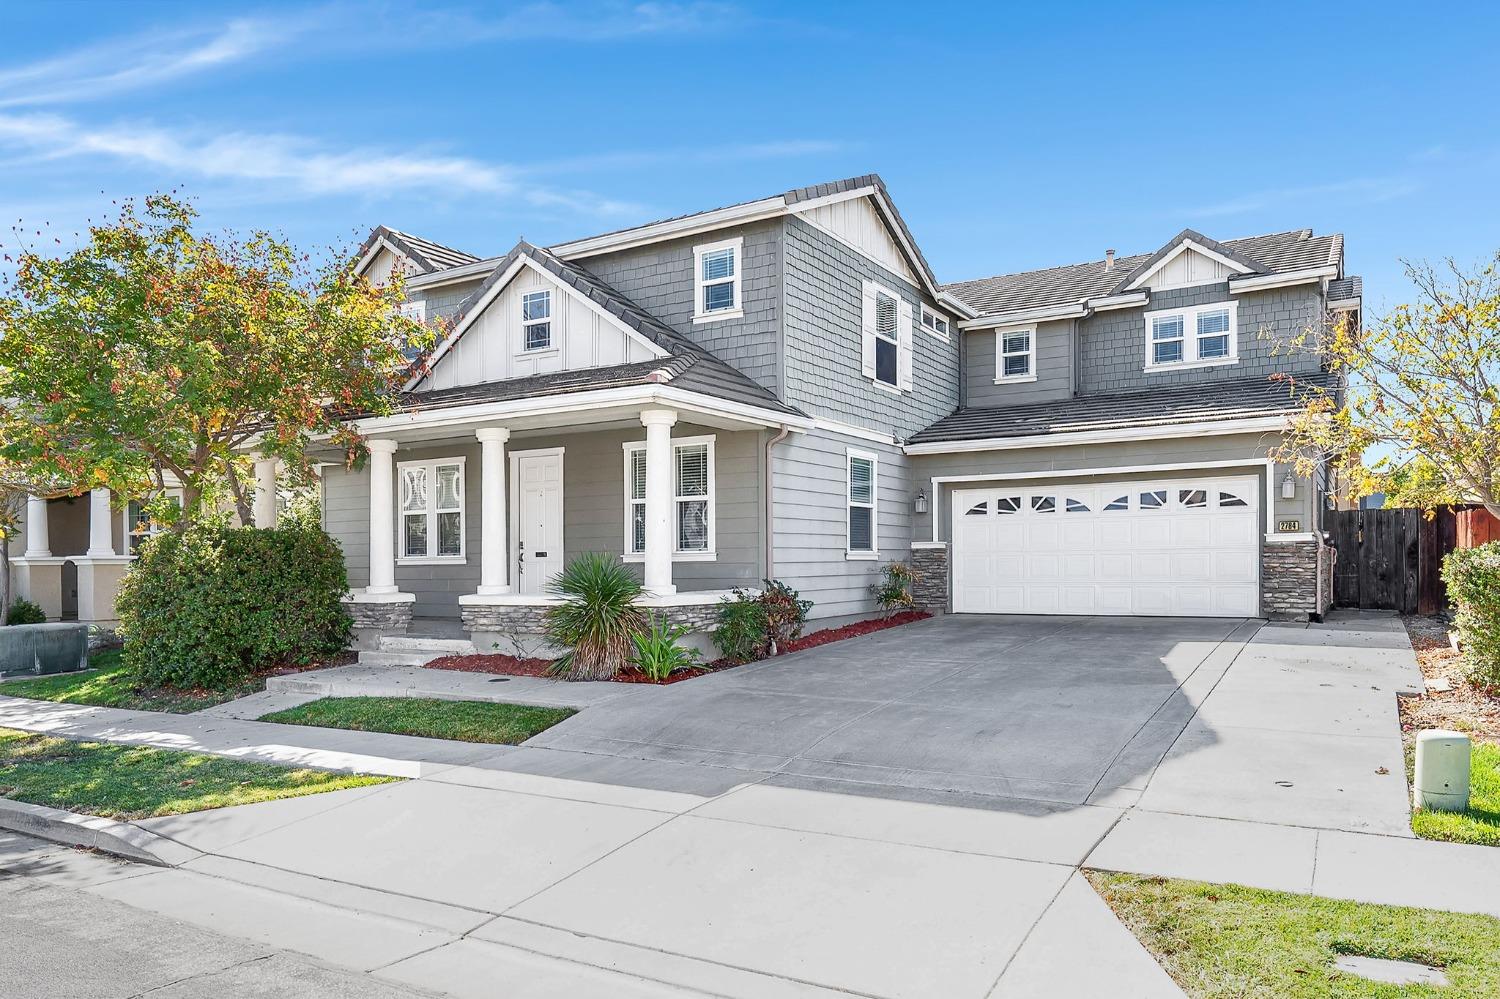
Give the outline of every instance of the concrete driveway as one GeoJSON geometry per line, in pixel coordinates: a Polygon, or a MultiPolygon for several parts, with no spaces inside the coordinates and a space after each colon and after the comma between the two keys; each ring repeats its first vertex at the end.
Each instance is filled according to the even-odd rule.
{"type": "Polygon", "coordinates": [[[1262,624],[1228,619],[1176,619],[950,616],[766,661],[666,689],[661,696],[582,714],[532,740],[531,746],[621,757],[696,764],[897,788],[977,794],[1065,804],[1132,804],[1209,690],[1262,624]]]}

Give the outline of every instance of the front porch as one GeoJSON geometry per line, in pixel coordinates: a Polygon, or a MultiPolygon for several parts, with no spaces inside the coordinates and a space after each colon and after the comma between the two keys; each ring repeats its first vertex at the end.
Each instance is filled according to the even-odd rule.
{"type": "Polygon", "coordinates": [[[363,424],[371,453],[365,469],[327,468],[324,477],[324,526],[343,544],[353,589],[346,602],[356,622],[356,645],[364,650],[393,635],[469,636],[478,651],[512,651],[515,642],[537,643],[547,609],[559,602],[548,585],[573,557],[588,551],[612,554],[640,572],[646,609],[702,634],[716,621],[716,605],[735,587],[755,587],[764,576],[766,536],[764,473],[768,423],[725,406],[586,405],[539,399],[498,419],[493,406],[404,413],[363,424]]]}

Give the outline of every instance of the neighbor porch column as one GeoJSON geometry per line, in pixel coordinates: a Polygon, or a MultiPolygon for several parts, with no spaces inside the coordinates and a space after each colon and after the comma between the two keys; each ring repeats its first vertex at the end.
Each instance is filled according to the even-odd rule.
{"type": "Polygon", "coordinates": [[[254,476],[254,485],[255,491],[253,509],[254,526],[260,528],[275,528],[277,519],[276,494],[276,458],[261,457],[255,461],[254,476]]]}
{"type": "Polygon", "coordinates": [[[91,557],[110,556],[114,555],[110,515],[110,491],[106,488],[96,488],[90,491],[89,518],[89,545],[85,555],[91,557]]]}
{"type": "Polygon", "coordinates": [[[48,523],[48,509],[47,500],[42,496],[27,495],[26,520],[27,541],[25,556],[29,558],[46,558],[51,556],[48,523]]]}
{"type": "Polygon", "coordinates": [[[481,444],[481,559],[479,595],[494,595],[510,593],[511,589],[508,579],[508,543],[505,511],[506,489],[506,444],[511,433],[507,428],[483,427],[476,430],[476,436],[481,444]]]}
{"type": "Polygon", "coordinates": [[[648,409],[641,412],[641,421],[646,429],[645,547],[643,565],[644,588],[653,595],[666,596],[676,592],[672,581],[672,555],[674,544],[672,521],[673,491],[672,487],[673,459],[670,430],[677,420],[677,412],[665,409],[648,409]]]}
{"type": "Polygon", "coordinates": [[[370,503],[369,584],[365,591],[372,595],[396,593],[394,551],[395,526],[393,456],[397,448],[395,440],[368,440],[370,456],[370,503]]]}

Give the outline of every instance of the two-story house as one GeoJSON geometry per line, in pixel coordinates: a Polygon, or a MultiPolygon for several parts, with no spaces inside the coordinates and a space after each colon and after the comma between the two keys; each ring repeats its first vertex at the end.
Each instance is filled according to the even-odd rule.
{"type": "Polygon", "coordinates": [[[374,281],[404,269],[411,312],[440,326],[439,342],[409,382],[398,413],[360,421],[371,451],[365,467],[348,471],[331,453],[324,477],[324,525],[343,545],[353,586],[351,605],[363,637],[462,625],[482,649],[510,634],[535,634],[548,604],[547,581],[578,553],[603,550],[639,567],[651,607],[704,628],[726,590],[780,577],[809,597],[820,620],[868,615],[881,564],[910,559],[924,572],[920,598],[933,609],[953,612],[1249,616],[1317,614],[1327,607],[1329,558],[1319,532],[1323,488],[1267,458],[1298,398],[1274,373],[1327,384],[1313,357],[1274,350],[1274,342],[1359,305],[1359,279],[1344,276],[1342,238],[1297,231],[1221,242],[1187,230],[1149,254],[940,286],[878,176],[864,176],[541,248],[522,241],[503,256],[483,259],[383,227],[370,234],[357,266],[374,281]]]}

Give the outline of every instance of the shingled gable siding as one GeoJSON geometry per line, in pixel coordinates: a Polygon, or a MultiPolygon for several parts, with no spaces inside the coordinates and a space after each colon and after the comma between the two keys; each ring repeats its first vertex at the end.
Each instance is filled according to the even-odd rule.
{"type": "Polygon", "coordinates": [[[1084,395],[1126,392],[1203,382],[1264,376],[1280,371],[1311,372],[1318,370],[1318,361],[1311,353],[1274,353],[1276,340],[1260,336],[1262,330],[1288,340],[1320,322],[1323,313],[1320,286],[1313,284],[1231,296],[1225,283],[1153,293],[1145,309],[1125,309],[1103,312],[1079,321],[1080,337],[1079,393],[1084,395]],[[1173,371],[1145,372],[1146,332],[1144,312],[1230,301],[1238,301],[1238,363],[1173,371]]]}
{"type": "Polygon", "coordinates": [[[870,614],[876,609],[869,587],[877,580],[882,563],[910,559],[912,493],[906,458],[898,448],[817,430],[792,436],[773,450],[774,551],[776,576],[798,589],[803,597],[815,601],[810,617],[825,618],[870,614]],[[846,560],[847,528],[847,448],[878,454],[877,514],[879,559],[846,560]]]}
{"type": "Polygon", "coordinates": [[[434,288],[427,292],[420,288],[408,288],[408,297],[412,300],[420,300],[425,302],[426,316],[429,321],[436,319],[447,320],[453,319],[462,303],[479,287],[485,275],[480,275],[473,280],[434,288]]]}
{"type": "MultiPolygon", "coordinates": [[[[674,581],[680,589],[721,589],[754,585],[763,577],[764,543],[761,470],[764,452],[762,434],[752,431],[729,433],[682,423],[673,428],[673,437],[715,435],[716,561],[674,563],[674,581]]],[[[622,442],[645,439],[643,429],[511,439],[510,451],[564,446],[564,528],[566,555],[569,559],[589,550],[620,554],[624,545],[624,472],[622,442]]],[[[415,616],[459,617],[458,596],[476,591],[479,579],[481,470],[478,445],[455,444],[397,450],[396,461],[466,455],[466,565],[396,566],[397,587],[416,595],[415,616]]],[[[324,525],[343,548],[351,588],[368,585],[369,556],[369,471],[328,468],[324,477],[324,525]]]]}
{"type": "Polygon", "coordinates": [[[1035,381],[995,384],[997,333],[993,329],[965,333],[966,405],[975,407],[1015,405],[1069,398],[1073,395],[1074,346],[1074,322],[1069,321],[1042,323],[1036,327],[1035,381]]]}
{"type": "Polygon", "coordinates": [[[779,321],[780,222],[767,221],[577,260],[576,263],[682,335],[688,337],[772,392],[777,392],[777,329],[779,321]],[[743,258],[740,262],[743,318],[694,323],[694,245],[743,237],[743,258]]]}
{"type": "Polygon", "coordinates": [[[793,217],[785,220],[786,342],[786,401],[813,414],[905,438],[956,410],[958,403],[958,343],[955,335],[944,342],[919,327],[913,332],[913,390],[897,395],[877,387],[862,374],[861,299],[863,281],[876,281],[896,292],[911,305],[913,318],[918,316],[922,298],[917,289],[829,235],[793,217]]]}

